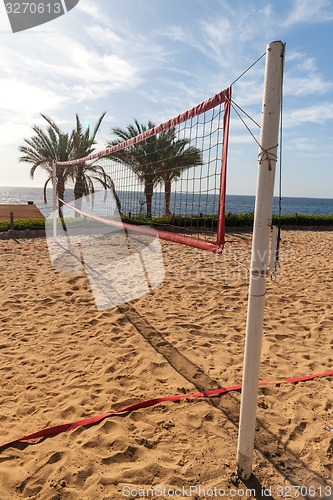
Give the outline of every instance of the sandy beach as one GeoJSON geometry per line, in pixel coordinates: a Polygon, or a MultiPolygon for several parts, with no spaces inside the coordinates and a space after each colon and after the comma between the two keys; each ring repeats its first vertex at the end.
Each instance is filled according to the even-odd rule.
{"type": "MultiPolygon", "coordinates": [[[[218,255],[162,241],[165,279],[154,291],[126,304],[101,311],[96,308],[87,277],[83,274],[66,274],[52,268],[45,238],[0,241],[1,330],[0,335],[1,361],[1,422],[0,439],[2,444],[44,428],[112,411],[143,400],[220,388],[241,383],[247,306],[250,234],[233,235],[223,254],[218,255]]],[[[267,386],[259,389],[258,414],[254,460],[254,479],[246,485],[235,477],[240,391],[209,398],[187,399],[176,403],[166,402],[48,438],[0,448],[0,499],[7,500],[18,498],[54,499],[112,499],[148,497],[176,498],[196,498],[221,497],[232,498],[251,497],[246,489],[256,488],[256,498],[278,498],[289,493],[295,498],[296,487],[303,486],[302,498],[333,498],[333,416],[332,375],[305,382],[267,386]]],[[[289,230],[282,232],[281,268],[275,280],[268,283],[260,380],[272,381],[333,370],[333,320],[332,297],[333,261],[333,231],[289,230]]]]}

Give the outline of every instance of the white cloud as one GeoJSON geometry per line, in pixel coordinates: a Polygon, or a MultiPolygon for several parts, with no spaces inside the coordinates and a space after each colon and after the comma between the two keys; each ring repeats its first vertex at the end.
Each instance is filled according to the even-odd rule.
{"type": "MultiPolygon", "coordinates": [[[[306,136],[299,135],[301,136],[294,136],[290,138],[288,137],[284,144],[284,151],[286,152],[285,156],[289,158],[295,158],[299,160],[296,163],[294,159],[295,164],[299,163],[300,159],[307,160],[312,159],[312,158],[316,159],[316,165],[318,165],[318,159],[328,159],[332,157],[333,149],[331,144],[323,142],[323,138],[314,136],[313,138],[306,136]]],[[[326,168],[327,166],[327,162],[325,162],[326,168]]],[[[330,161],[328,165],[330,169],[330,161]]]]}
{"type": "Polygon", "coordinates": [[[243,105],[247,108],[252,105],[261,105],[263,93],[263,89],[264,73],[262,69],[257,68],[257,79],[249,78],[245,78],[237,82],[234,87],[233,92],[236,101],[238,105],[243,106],[243,105]]]}
{"type": "Polygon", "coordinates": [[[3,99],[1,106],[2,110],[9,110],[13,113],[16,112],[22,114],[34,114],[37,109],[47,109],[49,110],[56,109],[65,102],[66,98],[63,96],[59,95],[43,86],[39,86],[23,82],[13,78],[6,79],[2,78],[0,81],[0,92],[2,96],[6,96],[6,99],[3,99]]]}
{"type": "Polygon", "coordinates": [[[234,65],[237,64],[237,60],[245,60],[247,52],[247,46],[250,42],[254,46],[265,47],[267,40],[271,39],[276,20],[276,16],[269,4],[265,5],[261,8],[255,4],[248,4],[245,9],[242,2],[229,4],[223,1],[222,5],[225,16],[217,16],[213,19],[203,21],[202,25],[204,32],[204,38],[211,51],[219,56],[227,56],[234,65]]]}
{"type": "Polygon", "coordinates": [[[318,150],[318,145],[314,142],[316,141],[310,141],[308,137],[296,137],[292,138],[288,138],[283,148],[287,151],[291,151],[313,152],[318,150]]]}
{"type": "Polygon", "coordinates": [[[98,83],[106,84],[108,82],[111,89],[123,87],[124,88],[132,88],[136,81],[136,68],[120,57],[115,54],[111,54],[105,51],[101,52],[95,51],[68,36],[62,35],[60,41],[58,37],[50,37],[43,47],[44,57],[40,64],[40,69],[52,74],[52,76],[65,80],[69,79],[75,82],[89,82],[94,85],[98,94],[98,83]]]}
{"type": "Polygon", "coordinates": [[[105,8],[104,10],[99,9],[97,5],[95,3],[84,1],[86,0],[81,0],[76,7],[77,10],[87,15],[90,19],[94,19],[102,23],[104,23],[108,21],[108,19],[105,12],[105,8]]]}
{"type": "Polygon", "coordinates": [[[207,45],[214,51],[215,51],[218,46],[222,46],[227,44],[231,42],[234,38],[234,28],[230,22],[228,18],[221,17],[213,23],[203,22],[203,26],[207,45]]]}
{"type": "Polygon", "coordinates": [[[284,91],[286,95],[299,96],[306,96],[314,94],[318,95],[330,92],[333,88],[333,82],[324,80],[318,68],[316,59],[304,53],[299,53],[295,52],[287,55],[287,62],[288,70],[286,71],[285,78],[284,91]]]}
{"type": "Polygon", "coordinates": [[[13,118],[10,114],[4,113],[6,114],[2,114],[2,120],[0,124],[0,131],[2,143],[7,145],[16,147],[17,143],[17,137],[20,137],[23,144],[23,137],[27,137],[31,135],[31,127],[26,122],[26,117],[23,115],[18,115],[13,118]]]}
{"type": "Polygon", "coordinates": [[[231,134],[229,139],[229,143],[232,144],[254,144],[255,142],[254,138],[249,134],[245,135],[241,135],[231,134]]]}
{"type": "Polygon", "coordinates": [[[297,24],[305,23],[328,22],[333,20],[333,6],[331,0],[295,0],[293,9],[283,24],[286,27],[290,27],[297,24]]]}
{"type": "Polygon", "coordinates": [[[34,37],[29,37],[25,53],[16,51],[16,47],[9,47],[0,49],[1,66],[8,80],[2,79],[2,95],[6,95],[6,89],[11,87],[13,79],[22,83],[20,92],[17,84],[17,100],[30,109],[49,109],[69,100],[79,102],[87,98],[95,100],[114,90],[127,90],[135,87],[141,80],[137,75],[137,68],[117,55],[88,49],[82,44],[69,36],[50,33],[41,39],[34,37]],[[24,103],[24,98],[19,96],[26,94],[25,87],[30,91],[30,102],[24,103]]]}
{"type": "Polygon", "coordinates": [[[152,37],[141,33],[132,32],[131,28],[124,25],[113,29],[112,25],[105,27],[98,25],[94,25],[86,28],[86,32],[97,46],[101,47],[104,52],[106,47],[108,52],[115,54],[121,59],[131,63],[131,66],[141,70],[146,70],[152,68],[156,69],[168,61],[171,51],[162,46],[154,41],[152,37]]]}
{"type": "MultiPolygon", "coordinates": [[[[216,89],[229,85],[235,79],[249,66],[254,62],[254,57],[258,57],[265,51],[267,40],[272,39],[276,23],[277,17],[270,4],[247,4],[245,9],[243,2],[228,2],[220,0],[220,9],[211,9],[212,13],[208,16],[203,16],[201,20],[190,28],[177,25],[167,27],[161,34],[177,44],[179,49],[183,45],[198,52],[198,57],[201,61],[203,56],[215,65],[215,73],[212,69],[211,74],[206,75],[206,81],[215,82],[216,89]],[[250,57],[248,48],[250,45],[252,51],[250,57]]],[[[262,68],[255,67],[250,76],[251,80],[250,84],[254,87],[254,92],[247,92],[247,98],[254,102],[258,102],[258,88],[262,82],[263,78],[262,68]]],[[[245,81],[248,77],[247,75],[236,89],[241,94],[241,85],[246,85],[245,81]]]]}
{"type": "Polygon", "coordinates": [[[125,42],[121,36],[117,35],[115,31],[110,27],[106,28],[96,24],[97,25],[90,26],[85,29],[86,33],[92,38],[93,38],[96,43],[103,47],[107,46],[109,50],[116,50],[125,42]]]}
{"type": "Polygon", "coordinates": [[[296,109],[292,111],[285,111],[284,116],[284,127],[294,127],[299,126],[303,124],[310,123],[318,124],[322,125],[328,121],[333,120],[333,103],[329,102],[320,102],[322,103],[311,106],[296,109]]]}
{"type": "Polygon", "coordinates": [[[181,26],[177,25],[174,25],[169,27],[164,31],[160,33],[160,34],[171,39],[172,41],[176,42],[180,42],[184,43],[188,45],[192,45],[194,42],[192,35],[186,30],[181,26]]]}
{"type": "Polygon", "coordinates": [[[286,78],[285,88],[284,86],[286,96],[287,95],[300,96],[308,96],[314,94],[316,95],[321,94],[325,94],[333,89],[333,82],[324,81],[320,75],[313,75],[311,78],[310,74],[307,79],[301,76],[297,77],[292,77],[286,78]]]}

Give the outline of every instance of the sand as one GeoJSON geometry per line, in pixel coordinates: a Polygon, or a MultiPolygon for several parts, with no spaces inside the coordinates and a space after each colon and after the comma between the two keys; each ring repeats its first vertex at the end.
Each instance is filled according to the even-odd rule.
{"type": "MultiPolygon", "coordinates": [[[[61,273],[51,268],[45,239],[0,241],[1,331],[0,338],[1,360],[1,415],[0,444],[47,427],[110,411],[139,401],[157,397],[196,392],[241,383],[248,289],[249,235],[235,236],[239,243],[229,243],[222,257],[169,243],[162,243],[166,278],[154,291],[124,305],[97,311],[86,275],[61,273]]],[[[0,449],[0,498],[76,499],[165,498],[211,498],[251,497],[248,488],[256,489],[256,498],[296,497],[297,486],[303,486],[301,498],[333,498],[333,431],[332,376],[299,383],[259,388],[258,415],[252,481],[245,484],[235,476],[240,393],[235,392],[212,398],[201,398],[172,403],[163,403],[125,415],[108,418],[96,425],[83,427],[32,443],[21,443],[0,449]]],[[[333,370],[333,312],[332,307],[333,231],[289,231],[282,233],[281,268],[276,281],[268,281],[268,287],[260,379],[276,380],[333,370]]]]}

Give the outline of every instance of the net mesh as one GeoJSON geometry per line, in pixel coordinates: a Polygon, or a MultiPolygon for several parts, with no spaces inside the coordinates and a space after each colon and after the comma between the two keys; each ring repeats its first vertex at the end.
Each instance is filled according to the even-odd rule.
{"type": "MultiPolygon", "coordinates": [[[[113,138],[108,148],[104,151],[71,161],[57,164],[57,174],[67,172],[67,178],[73,178],[73,196],[76,200],[71,207],[81,209],[84,195],[105,187],[112,192],[113,205],[99,197],[99,203],[90,203],[90,210],[84,216],[101,216],[111,220],[115,202],[125,228],[130,229],[131,225],[153,225],[157,230],[160,238],[216,251],[224,247],[224,236],[226,168],[231,92],[229,88],[172,119],[157,126],[150,122],[145,126],[136,121],[125,129],[117,128],[113,129],[113,138]]],[[[77,216],[83,215],[76,211],[77,216]]]]}

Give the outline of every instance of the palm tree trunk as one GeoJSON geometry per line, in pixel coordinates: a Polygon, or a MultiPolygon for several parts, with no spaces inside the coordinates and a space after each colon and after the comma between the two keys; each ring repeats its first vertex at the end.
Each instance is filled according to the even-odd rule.
{"type": "Polygon", "coordinates": [[[150,183],[145,185],[145,195],[146,199],[147,215],[148,218],[152,218],[152,201],[153,191],[153,187],[150,183]]]}
{"type": "Polygon", "coordinates": [[[118,210],[121,215],[121,202],[119,197],[116,191],[115,185],[112,179],[111,178],[110,184],[113,195],[115,199],[118,210]]]}
{"type": "Polygon", "coordinates": [[[58,211],[59,217],[59,218],[63,218],[63,203],[59,200],[64,200],[65,186],[65,182],[63,174],[59,174],[57,180],[57,195],[59,199],[58,211]]]}
{"type": "MultiPolygon", "coordinates": [[[[78,171],[76,175],[74,187],[74,191],[75,207],[81,210],[82,206],[82,198],[84,194],[84,185],[83,172],[83,168],[80,164],[78,167],[78,171]]],[[[76,215],[79,216],[79,214],[76,215]]]]}
{"type": "Polygon", "coordinates": [[[171,189],[171,180],[165,180],[164,187],[165,185],[165,214],[166,216],[171,215],[170,207],[171,189]]]}

